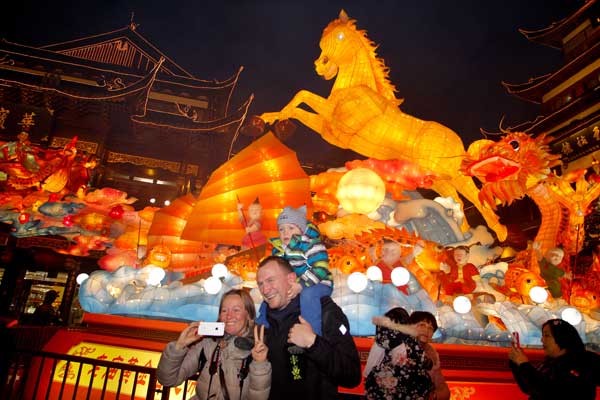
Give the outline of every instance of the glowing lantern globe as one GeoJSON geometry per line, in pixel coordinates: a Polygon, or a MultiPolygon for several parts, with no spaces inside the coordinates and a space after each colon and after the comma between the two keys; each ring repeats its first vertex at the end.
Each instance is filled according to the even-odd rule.
{"type": "Polygon", "coordinates": [[[532,301],[539,304],[543,303],[547,300],[548,296],[548,292],[543,288],[539,286],[535,286],[530,289],[529,295],[532,301]]]}
{"type": "Polygon", "coordinates": [[[374,281],[382,281],[383,279],[382,273],[381,269],[377,266],[373,265],[374,266],[371,266],[367,269],[366,274],[368,279],[374,281]]]}
{"type": "Polygon", "coordinates": [[[391,275],[391,277],[390,275],[393,284],[396,286],[403,286],[407,284],[409,282],[410,278],[410,274],[408,270],[406,268],[402,267],[397,267],[392,270],[391,275]]]}
{"type": "Polygon", "coordinates": [[[366,275],[360,272],[354,272],[349,275],[347,283],[349,288],[355,293],[359,293],[366,289],[368,282],[366,275]]]}
{"type": "Polygon", "coordinates": [[[385,185],[382,179],[376,173],[369,169],[365,168],[358,168],[349,171],[339,180],[336,197],[343,208],[348,212],[364,214],[368,214],[376,210],[381,204],[385,197],[385,185]]]}
{"type": "Polygon", "coordinates": [[[213,277],[220,278],[226,278],[228,274],[228,270],[227,266],[221,263],[216,263],[218,264],[214,264],[211,270],[211,273],[213,277]]]}
{"type": "Polygon", "coordinates": [[[574,326],[578,325],[582,320],[582,314],[576,309],[572,307],[566,307],[561,313],[561,318],[569,323],[574,326]]]}
{"type": "Polygon", "coordinates": [[[86,273],[80,273],[76,278],[76,280],[77,284],[81,285],[83,282],[89,278],[89,275],[86,273]]]}
{"type": "Polygon", "coordinates": [[[208,294],[218,294],[222,287],[222,283],[219,278],[218,278],[214,276],[210,276],[205,280],[204,284],[204,288],[208,294]]]}
{"type": "Polygon", "coordinates": [[[469,299],[465,296],[458,296],[454,299],[453,303],[453,307],[456,312],[461,314],[465,314],[469,312],[471,309],[471,303],[469,299]]]}

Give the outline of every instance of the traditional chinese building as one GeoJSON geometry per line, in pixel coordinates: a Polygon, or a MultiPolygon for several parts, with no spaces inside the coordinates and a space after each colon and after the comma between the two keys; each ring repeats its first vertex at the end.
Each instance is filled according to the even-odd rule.
{"type": "Polygon", "coordinates": [[[561,51],[564,57],[564,65],[556,71],[531,79],[527,83],[518,84],[502,83],[508,92],[524,100],[541,105],[541,113],[534,121],[522,123],[509,129],[513,131],[523,131],[534,134],[547,133],[553,137],[551,145],[554,152],[562,154],[563,172],[596,165],[600,157],[600,2],[596,0],[588,0],[577,10],[567,17],[543,29],[531,31],[521,29],[520,32],[530,41],[561,51]]]}
{"type": "Polygon", "coordinates": [[[223,82],[198,79],[166,56],[139,33],[134,23],[122,29],[61,43],[36,47],[2,41],[0,45],[0,140],[7,141],[15,140],[20,132],[27,132],[32,143],[60,148],[77,136],[77,148],[97,157],[100,166],[93,182],[94,186],[120,189],[139,199],[135,206],[142,209],[153,196],[160,204],[194,190],[207,178],[210,172],[226,160],[231,141],[242,123],[251,98],[235,110],[230,103],[241,69],[223,82]]]}

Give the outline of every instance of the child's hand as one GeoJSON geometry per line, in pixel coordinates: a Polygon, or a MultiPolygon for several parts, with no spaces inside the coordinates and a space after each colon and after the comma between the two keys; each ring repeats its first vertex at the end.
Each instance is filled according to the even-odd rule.
{"type": "Polygon", "coordinates": [[[302,290],[302,286],[297,282],[295,282],[290,288],[288,291],[288,299],[292,299],[296,297],[302,290]]]}
{"type": "Polygon", "coordinates": [[[241,203],[237,203],[237,210],[240,211],[243,209],[243,204],[241,203]]]}

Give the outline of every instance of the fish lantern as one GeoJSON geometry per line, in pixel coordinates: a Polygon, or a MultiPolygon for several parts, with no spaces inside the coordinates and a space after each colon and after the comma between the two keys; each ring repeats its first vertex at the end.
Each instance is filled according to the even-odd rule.
{"type": "Polygon", "coordinates": [[[112,207],[109,212],[108,214],[111,218],[115,219],[119,219],[123,217],[124,211],[123,207],[121,205],[117,205],[113,207],[112,207]]]}
{"type": "Polygon", "coordinates": [[[384,200],[385,196],[385,184],[378,174],[368,168],[358,168],[349,171],[339,180],[336,197],[343,208],[347,211],[353,213],[368,214],[376,210],[384,200]]]}
{"type": "Polygon", "coordinates": [[[163,268],[167,268],[171,262],[172,254],[170,250],[167,246],[161,244],[152,248],[149,254],[146,264],[152,264],[163,268]]]}
{"type": "Polygon", "coordinates": [[[30,214],[28,213],[20,213],[18,219],[21,224],[24,224],[28,222],[30,218],[30,214]]]}

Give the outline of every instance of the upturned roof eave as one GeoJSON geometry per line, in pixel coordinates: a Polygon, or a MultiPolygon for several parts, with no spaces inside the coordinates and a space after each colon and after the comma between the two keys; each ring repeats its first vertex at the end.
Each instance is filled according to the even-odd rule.
{"type": "Polygon", "coordinates": [[[595,4],[597,0],[590,0],[569,16],[552,23],[547,27],[537,30],[533,30],[519,29],[519,32],[525,36],[528,40],[557,49],[562,49],[562,39],[586,18],[587,11],[595,4]]]}
{"type": "MultiPolygon", "coordinates": [[[[58,52],[47,50],[43,48],[34,47],[2,40],[0,43],[0,51],[4,51],[7,54],[13,54],[23,58],[28,58],[45,62],[64,64],[76,68],[91,69],[103,73],[126,76],[139,79],[146,75],[141,73],[132,73],[132,69],[115,64],[103,63],[82,58],[66,55],[58,52]]],[[[230,90],[232,85],[234,85],[241,71],[239,71],[226,80],[222,81],[207,81],[159,72],[157,79],[158,83],[176,86],[188,90],[230,90]]]]}

